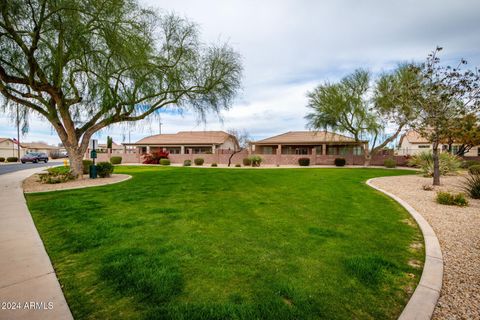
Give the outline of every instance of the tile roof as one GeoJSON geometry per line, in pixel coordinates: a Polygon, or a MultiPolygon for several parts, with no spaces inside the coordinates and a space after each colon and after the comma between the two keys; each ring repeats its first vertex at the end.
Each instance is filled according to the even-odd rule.
{"type": "Polygon", "coordinates": [[[347,143],[355,143],[355,139],[347,136],[326,131],[291,131],[282,134],[261,140],[251,143],[254,144],[301,144],[324,143],[338,142],[347,143]]]}
{"type": "Polygon", "coordinates": [[[223,131],[182,131],[175,134],[161,134],[149,136],[142,139],[133,144],[142,144],[171,145],[202,145],[221,144],[231,137],[231,135],[223,131]]]}
{"type": "Polygon", "coordinates": [[[29,149],[38,149],[55,150],[60,149],[59,147],[50,145],[47,144],[42,142],[38,142],[24,143],[23,142],[21,143],[22,147],[29,149]]]}

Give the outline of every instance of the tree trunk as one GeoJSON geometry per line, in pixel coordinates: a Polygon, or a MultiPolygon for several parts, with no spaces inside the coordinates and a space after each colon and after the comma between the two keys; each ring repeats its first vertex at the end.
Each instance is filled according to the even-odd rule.
{"type": "Polygon", "coordinates": [[[231,163],[232,158],[233,160],[234,155],[242,151],[244,149],[239,149],[241,150],[234,151],[230,156],[228,162],[228,167],[230,167],[231,163]]]}
{"type": "Polygon", "coordinates": [[[433,146],[432,152],[433,158],[433,185],[440,185],[440,175],[439,160],[438,143],[434,143],[433,146]]]}
{"type": "Polygon", "coordinates": [[[84,151],[79,147],[75,147],[67,149],[67,152],[69,157],[70,169],[73,175],[77,178],[83,178],[83,163],[84,151]]]}
{"type": "Polygon", "coordinates": [[[364,153],[364,166],[366,167],[370,166],[371,160],[372,157],[370,152],[367,150],[365,150],[364,153]]]}

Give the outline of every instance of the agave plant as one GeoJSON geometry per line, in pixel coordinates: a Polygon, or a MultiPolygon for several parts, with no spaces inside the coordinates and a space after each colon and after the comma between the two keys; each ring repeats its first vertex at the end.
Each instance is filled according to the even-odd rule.
{"type": "Polygon", "coordinates": [[[464,190],[469,194],[471,198],[476,199],[480,199],[480,174],[470,174],[470,175],[466,177],[466,179],[464,183],[464,190]]]}
{"type": "MultiPolygon", "coordinates": [[[[421,169],[425,176],[433,176],[433,170],[434,172],[433,163],[433,154],[430,152],[423,152],[413,156],[408,162],[409,165],[416,167],[421,169]]],[[[462,162],[460,158],[447,152],[443,152],[439,154],[439,158],[440,174],[445,175],[458,171],[462,162]]]]}

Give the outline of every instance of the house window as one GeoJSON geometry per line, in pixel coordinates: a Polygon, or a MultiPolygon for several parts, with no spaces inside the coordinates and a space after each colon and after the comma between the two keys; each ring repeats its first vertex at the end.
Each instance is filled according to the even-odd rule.
{"type": "Polygon", "coordinates": [[[333,146],[327,146],[327,155],[337,155],[338,153],[338,148],[333,146]]]}
{"type": "Polygon", "coordinates": [[[363,154],[363,148],[360,146],[356,146],[354,147],[353,148],[353,154],[359,156],[363,154]]]}
{"type": "Polygon", "coordinates": [[[452,152],[450,153],[454,154],[458,154],[457,153],[459,149],[459,146],[457,145],[453,145],[452,148],[452,152]]]}
{"type": "Polygon", "coordinates": [[[323,150],[322,146],[316,146],[315,148],[316,150],[316,154],[319,155],[323,154],[323,150]]]}
{"type": "Polygon", "coordinates": [[[262,150],[263,150],[263,154],[273,154],[273,147],[263,147],[262,150]]]}
{"type": "Polygon", "coordinates": [[[166,148],[166,149],[169,153],[170,154],[180,154],[181,150],[181,148],[179,147],[168,147],[170,148],[166,148]]]}
{"type": "Polygon", "coordinates": [[[307,155],[308,153],[308,148],[304,147],[300,147],[302,148],[296,148],[295,150],[295,154],[300,155],[307,155]]]}
{"type": "Polygon", "coordinates": [[[430,148],[430,145],[419,145],[418,148],[421,149],[430,148]]]}

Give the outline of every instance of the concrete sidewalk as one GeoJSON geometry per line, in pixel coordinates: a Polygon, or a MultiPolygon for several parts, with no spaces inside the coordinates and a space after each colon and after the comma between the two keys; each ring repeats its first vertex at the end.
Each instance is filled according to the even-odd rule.
{"type": "Polygon", "coordinates": [[[0,175],[0,308],[0,319],[73,319],[51,263],[26,205],[21,184],[24,179],[31,175],[45,168],[36,168],[0,175]]]}

